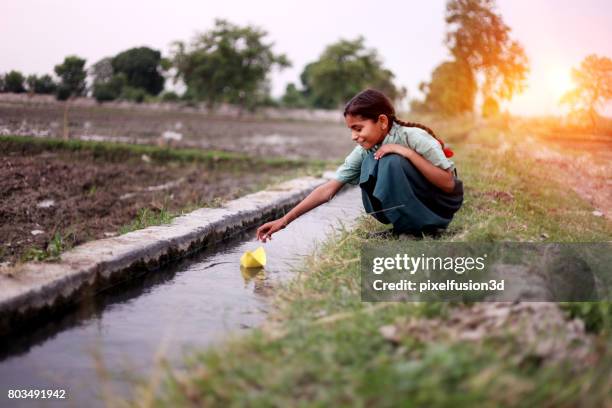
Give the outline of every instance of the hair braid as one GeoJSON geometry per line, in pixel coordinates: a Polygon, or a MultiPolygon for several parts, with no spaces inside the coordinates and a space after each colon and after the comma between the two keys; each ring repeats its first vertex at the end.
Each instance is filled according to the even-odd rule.
{"type": "Polygon", "coordinates": [[[426,126],[419,123],[403,121],[394,116],[391,116],[392,122],[398,123],[400,125],[406,127],[416,127],[424,130],[437,140],[440,144],[443,151],[446,157],[451,157],[455,154],[452,150],[446,147],[443,141],[436,136],[433,130],[426,126]]]}
{"type": "Polygon", "coordinates": [[[422,124],[414,122],[409,122],[403,121],[393,116],[392,118],[394,122],[395,122],[402,126],[407,127],[416,127],[424,130],[432,136],[441,144],[442,148],[444,148],[444,143],[437,137],[432,129],[422,124]]]}

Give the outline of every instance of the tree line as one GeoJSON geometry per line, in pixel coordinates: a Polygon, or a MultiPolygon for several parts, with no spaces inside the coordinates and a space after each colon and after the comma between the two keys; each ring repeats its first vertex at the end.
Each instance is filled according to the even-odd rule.
{"type": "MultiPolygon", "coordinates": [[[[325,47],[318,59],[306,65],[302,71],[299,84],[289,83],[279,101],[270,96],[270,74],[273,69],[283,69],[292,65],[287,55],[275,52],[265,30],[252,25],[240,26],[219,18],[210,30],[197,35],[189,42],[177,41],[172,44],[170,55],[163,57],[160,51],[145,47],[132,48],[96,62],[86,70],[86,60],[77,56],[69,56],[53,68],[58,80],[48,75],[26,77],[16,70],[0,77],[0,91],[54,94],[61,100],[89,94],[100,102],[116,100],[204,102],[213,108],[224,102],[251,109],[261,106],[334,109],[340,107],[353,95],[367,87],[379,89],[396,101],[406,97],[406,88],[396,85],[394,73],[384,66],[381,56],[375,49],[367,47],[364,38],[342,39],[325,47]],[[167,80],[183,83],[185,91],[180,95],[163,89],[167,80]],[[88,89],[85,81],[89,75],[91,85],[88,89]]],[[[529,63],[522,44],[510,37],[511,30],[496,9],[495,0],[448,0],[445,18],[447,29],[445,43],[451,58],[442,62],[432,71],[431,79],[418,85],[424,98],[411,100],[411,110],[436,113],[450,116],[474,111],[477,97],[481,96],[483,116],[493,116],[499,113],[500,105],[524,89],[529,63]]],[[[578,87],[564,98],[564,102],[594,114],[596,107],[611,98],[611,62],[607,57],[589,56],[574,73],[578,87]]]]}
{"type": "Polygon", "coordinates": [[[12,71],[0,78],[0,91],[17,93],[55,94],[60,101],[73,97],[90,95],[100,102],[122,100],[140,102],[149,100],[206,102],[211,108],[223,103],[235,104],[250,109],[259,106],[273,105],[300,108],[314,108],[331,109],[340,107],[345,101],[363,88],[370,87],[381,89],[394,100],[405,96],[405,89],[394,85],[394,74],[385,67],[377,51],[367,47],[363,36],[349,41],[342,39],[326,47],[319,58],[306,66],[301,74],[301,87],[289,83],[282,98],[273,101],[270,91],[269,75],[273,69],[282,69],[292,65],[286,55],[273,51],[273,44],[267,40],[267,32],[255,26],[240,26],[219,18],[211,30],[195,36],[189,43],[174,41],[169,57],[163,57],[160,51],[145,47],[131,48],[111,57],[104,58],[85,69],[86,60],[77,56],[69,56],[54,68],[58,81],[49,75],[24,77],[19,71],[12,71]],[[181,81],[185,89],[181,96],[171,91],[163,92],[167,80],[181,81]],[[88,89],[85,82],[89,75],[91,85],[88,89]]]}

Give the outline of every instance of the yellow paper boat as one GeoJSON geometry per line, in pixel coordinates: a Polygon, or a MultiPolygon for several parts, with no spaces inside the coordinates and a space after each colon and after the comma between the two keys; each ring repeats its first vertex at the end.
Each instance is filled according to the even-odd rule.
{"type": "Polygon", "coordinates": [[[250,268],[259,268],[265,266],[266,262],[266,254],[263,247],[260,247],[254,251],[248,251],[244,253],[240,259],[240,262],[243,267],[250,268]]]}

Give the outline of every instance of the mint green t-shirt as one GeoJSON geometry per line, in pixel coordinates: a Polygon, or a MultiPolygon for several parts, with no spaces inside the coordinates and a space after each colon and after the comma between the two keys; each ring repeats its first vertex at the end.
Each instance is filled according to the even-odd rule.
{"type": "Polygon", "coordinates": [[[404,127],[394,122],[389,132],[381,143],[367,150],[360,146],[356,146],[353,150],[346,158],[343,164],[338,167],[334,177],[338,181],[355,185],[358,184],[360,175],[362,162],[369,152],[375,152],[382,144],[398,144],[406,146],[410,148],[418,153],[434,165],[445,170],[449,169],[454,171],[454,163],[446,157],[439,142],[432,136],[424,130],[416,127],[404,127]]]}

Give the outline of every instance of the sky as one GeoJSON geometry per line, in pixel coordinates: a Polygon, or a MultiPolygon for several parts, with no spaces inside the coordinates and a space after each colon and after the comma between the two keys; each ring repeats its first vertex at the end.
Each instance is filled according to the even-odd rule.
{"type": "MultiPolygon", "coordinates": [[[[274,44],[274,51],[286,54],[293,64],[291,68],[271,74],[273,96],[281,96],[288,82],[299,83],[299,76],[306,64],[317,59],[327,45],[341,39],[353,39],[360,35],[365,37],[366,45],[378,51],[384,63],[396,75],[396,84],[407,87],[410,97],[421,97],[417,84],[430,79],[431,71],[450,56],[445,46],[444,0],[417,1],[413,0],[376,2],[364,0],[255,1],[237,0],[210,1],[204,0],[178,0],[170,1],[148,0],[3,0],[0,9],[0,73],[15,69],[27,74],[52,73],[54,66],[62,61],[65,56],[74,54],[87,59],[88,66],[103,58],[136,46],[147,46],[161,50],[167,56],[172,42],[178,40],[189,42],[196,33],[212,28],[215,18],[225,18],[236,24],[253,24],[269,32],[267,39],[274,44]]],[[[498,0],[498,9],[507,25],[512,28],[511,36],[523,45],[530,60],[530,72],[525,93],[515,97],[507,106],[511,113],[528,115],[559,114],[564,110],[558,105],[558,98],[572,86],[570,73],[589,53],[612,58],[612,3],[608,0],[498,0]]]]}

